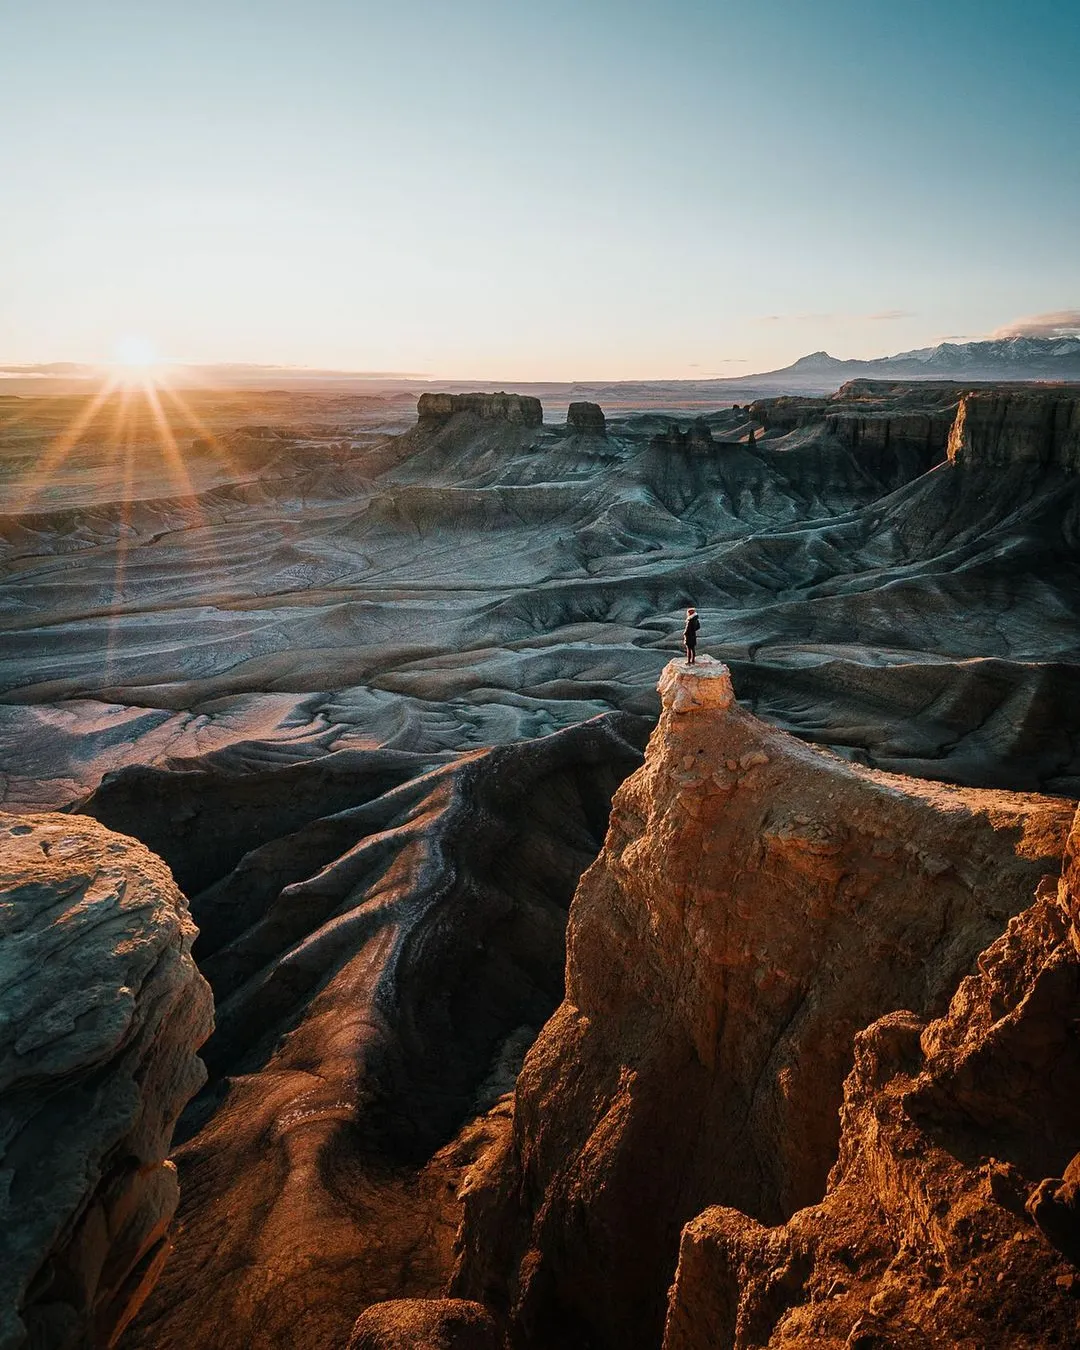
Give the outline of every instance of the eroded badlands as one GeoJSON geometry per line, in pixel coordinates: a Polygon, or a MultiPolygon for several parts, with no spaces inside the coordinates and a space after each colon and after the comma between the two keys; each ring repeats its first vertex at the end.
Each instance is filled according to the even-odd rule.
{"type": "MultiPolygon", "coordinates": [[[[986,1297],[945,1280],[974,1345],[1062,1344],[1071,1310],[1068,1161],[1080,1142],[1069,1104],[1007,1112],[1013,1143],[941,1049],[996,1033],[964,977],[1009,927],[1031,960],[984,957],[1009,985],[987,1007],[1026,1010],[1040,960],[1067,961],[1070,891],[1026,917],[1042,875],[1057,875],[1079,785],[1080,401],[1066,389],[862,383],[828,399],[779,399],[694,420],[653,411],[610,418],[588,403],[545,423],[539,402],[518,396],[425,395],[416,419],[394,399],[265,399],[257,413],[219,396],[170,455],[153,422],[105,405],[74,437],[59,434],[79,409],[4,399],[0,604],[0,802],[9,813],[79,812],[147,845],[169,864],[201,931],[193,953],[214,994],[217,1027],[202,1051],[210,1077],[177,1126],[180,1207],[171,1257],[125,1344],[146,1348],[344,1345],[365,1308],[355,1344],[468,1344],[696,1346],[938,1344],[950,1314],[919,1291],[957,1260],[958,1239],[904,1213],[879,1234],[877,1214],[939,1186],[967,1213],[983,1165],[1010,1219],[978,1218],[995,1253],[1020,1223],[1025,1274],[1046,1312],[1007,1340],[986,1297]],[[864,1177],[855,1161],[870,1130],[890,1160],[911,1091],[924,1171],[891,1161],[864,1177]],[[685,605],[702,613],[701,652],[731,672],[669,668],[662,721],[656,683],[678,649],[685,605]],[[866,1211],[857,1235],[837,1239],[835,1214],[853,1193],[866,1211]],[[916,1244],[915,1266],[900,1281],[895,1263],[916,1244]]],[[[1042,1032],[1075,1054],[1075,1028],[1061,1003],[1042,1032]]],[[[993,1053],[1007,1094],[1021,1036],[993,1053]]],[[[987,1287],[1012,1270],[1007,1252],[984,1263],[987,1287]]]]}

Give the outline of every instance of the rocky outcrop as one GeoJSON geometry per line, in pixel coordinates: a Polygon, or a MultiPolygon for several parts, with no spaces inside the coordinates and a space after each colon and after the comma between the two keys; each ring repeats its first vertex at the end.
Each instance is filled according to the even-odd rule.
{"type": "Polygon", "coordinates": [[[663,711],[642,768],[616,794],[605,849],[580,884],[569,919],[566,999],[527,1057],[517,1085],[514,1131],[497,1166],[489,1160],[468,1185],[457,1292],[508,1311],[522,1345],[658,1346],[682,1226],[710,1205],[726,1205],[760,1224],[776,1223],[820,1197],[837,1152],[842,1091],[859,1031],[899,1007],[923,1017],[940,1015],[975,958],[1026,905],[1041,875],[1058,866],[1073,811],[1067,802],[1000,792],[956,789],[861,769],[766,726],[737,707],[724,667],[700,658],[695,668],[672,662],[661,681],[663,711]]]}
{"type": "Polygon", "coordinates": [[[952,385],[932,385],[913,390],[873,381],[851,381],[829,399],[786,397],[762,400],[751,406],[752,415],[774,436],[802,429],[821,428],[878,476],[898,484],[912,479],[944,461],[962,390],[952,385]]]}
{"type": "Polygon", "coordinates": [[[465,414],[486,421],[498,421],[530,427],[541,427],[543,420],[542,404],[537,397],[500,392],[455,394],[443,393],[425,393],[420,396],[417,407],[419,425],[440,425],[456,415],[465,414]]]}
{"type": "Polygon", "coordinates": [[[711,428],[705,418],[695,418],[685,430],[674,424],[651,438],[650,449],[664,451],[708,451],[714,449],[717,444],[713,437],[711,428]]]}
{"type": "Polygon", "coordinates": [[[949,412],[870,413],[864,415],[851,411],[830,413],[823,418],[826,431],[863,460],[868,460],[881,472],[893,470],[894,466],[902,469],[902,482],[917,476],[944,461],[954,415],[949,412]]]}
{"type": "Polygon", "coordinates": [[[389,1301],[373,1305],[357,1320],[347,1350],[503,1350],[504,1340],[491,1314],[479,1303],[456,1299],[406,1300],[389,1301]]]}
{"type": "Polygon", "coordinates": [[[845,1086],[839,1158],[823,1202],[796,1214],[784,1227],[769,1229],[733,1209],[710,1208],[685,1228],[664,1342],[665,1350],[861,1347],[977,1346],[984,1350],[1030,1350],[1075,1346],[1080,1319],[1080,1221],[1076,1201],[1080,1135],[1080,1046],[1074,1018],[1080,999],[1080,948],[1071,911],[1080,896],[1074,869],[1080,838],[1080,816],[1070,844],[1071,865],[1059,885],[1048,878],[1035,901],[979,959],[977,972],[962,981],[945,1017],[928,1023],[911,1011],[893,1012],[856,1037],[854,1068],[845,1086]]]}
{"type": "Polygon", "coordinates": [[[748,413],[752,419],[767,430],[776,434],[785,434],[799,428],[812,425],[820,421],[829,405],[828,400],[794,396],[781,396],[758,400],[748,406],[748,413]]]}
{"type": "Polygon", "coordinates": [[[948,459],[954,463],[966,466],[1004,468],[1020,465],[1031,465],[1058,469],[1071,473],[1080,472],[1080,395],[1074,389],[1049,387],[1044,391],[1022,390],[1016,391],[986,390],[967,393],[961,403],[948,441],[948,459]]]}
{"type": "Polygon", "coordinates": [[[569,403],[567,418],[567,428],[573,434],[606,437],[606,418],[600,406],[594,402],[578,401],[569,403]]]}
{"type": "Polygon", "coordinates": [[[112,1345],[154,1284],[166,1256],[169,1227],[178,1199],[176,1170],[167,1159],[175,1118],[206,1077],[195,1052],[212,1029],[212,998],[190,955],[195,925],[166,865],[141,845],[86,818],[45,815],[0,816],[0,1096],[0,1347],[69,1350],[112,1345]]]}

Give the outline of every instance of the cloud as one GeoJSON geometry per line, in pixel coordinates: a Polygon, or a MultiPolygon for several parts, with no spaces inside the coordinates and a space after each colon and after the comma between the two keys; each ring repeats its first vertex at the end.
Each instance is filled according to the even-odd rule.
{"type": "Polygon", "coordinates": [[[1022,318],[1000,328],[990,335],[996,339],[1018,336],[1050,338],[1060,337],[1080,336],[1080,309],[1066,309],[1048,313],[1022,318]]]}
{"type": "Polygon", "coordinates": [[[752,321],[758,323],[791,322],[829,324],[892,321],[915,317],[915,312],[901,309],[891,309],[872,313],[845,313],[841,312],[778,314],[759,316],[752,321]]]}
{"type": "Polygon", "coordinates": [[[96,367],[70,362],[0,365],[0,375],[8,377],[30,377],[83,376],[98,373],[96,367]]]}

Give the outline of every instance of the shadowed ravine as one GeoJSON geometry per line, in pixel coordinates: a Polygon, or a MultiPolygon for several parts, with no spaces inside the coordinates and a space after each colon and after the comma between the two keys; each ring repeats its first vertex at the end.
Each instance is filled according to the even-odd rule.
{"type": "MultiPolygon", "coordinates": [[[[197,958],[215,993],[218,1028],[203,1051],[212,1079],[180,1124],[181,1235],[173,1256],[130,1343],[180,1347],[197,1324],[211,1326],[217,1346],[342,1343],[360,1308],[398,1293],[439,1293],[458,1216],[452,1177],[485,1140],[465,1141],[450,1161],[432,1156],[511,1085],[521,1056],[562,995],[566,910],[579,875],[601,846],[613,789],[639,760],[645,721],[616,714],[526,744],[475,752],[383,792],[360,752],[344,752],[293,770],[257,775],[248,795],[249,810],[267,793],[297,806],[292,820],[270,814],[274,837],[245,851],[241,864],[193,896],[192,911],[202,930],[197,958]],[[337,811],[313,820],[305,808],[321,786],[337,811]],[[224,1275],[208,1289],[202,1279],[208,1266],[224,1275]]],[[[244,779],[223,811],[218,793],[202,804],[204,775],[160,776],[156,794],[170,819],[192,814],[194,838],[214,836],[216,818],[243,815],[244,779]]],[[[117,829],[131,828],[152,790],[145,773],[126,772],[101,789],[85,808],[117,829]]],[[[183,875],[183,841],[160,841],[183,875]]]]}

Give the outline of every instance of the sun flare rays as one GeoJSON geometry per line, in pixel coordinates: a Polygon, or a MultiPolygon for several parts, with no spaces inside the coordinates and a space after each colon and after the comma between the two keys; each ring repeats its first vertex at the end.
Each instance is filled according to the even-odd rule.
{"type": "Polygon", "coordinates": [[[112,367],[95,390],[73,403],[66,426],[45,444],[32,468],[13,486],[4,514],[26,518],[58,510],[86,513],[87,537],[84,546],[108,561],[93,605],[107,622],[103,655],[105,683],[124,684],[124,628],[138,609],[141,584],[131,565],[135,550],[154,546],[162,534],[146,532],[145,519],[163,518],[168,524],[168,561],[180,570],[228,570],[201,528],[212,524],[218,512],[207,512],[206,492],[219,482],[245,476],[222,439],[210,431],[185,394],[171,386],[167,375],[153,361],[148,347],[112,367]],[[193,479],[191,454],[198,456],[198,483],[193,479]],[[189,529],[200,532],[188,550],[189,529]],[[190,451],[185,441],[196,438],[190,451]]]}
{"type": "Polygon", "coordinates": [[[111,366],[96,390],[82,401],[66,427],[50,442],[32,470],[21,480],[7,509],[11,515],[49,509],[51,490],[59,484],[64,471],[80,449],[98,449],[103,468],[116,470],[121,456],[125,461],[124,473],[116,485],[126,497],[134,488],[138,454],[158,456],[164,480],[154,496],[195,496],[196,491],[178,440],[178,431],[187,431],[199,439],[203,452],[212,455],[228,473],[239,475],[242,471],[224,444],[206,425],[179,390],[171,388],[168,373],[153,361],[150,347],[130,348],[124,359],[111,366]]]}

